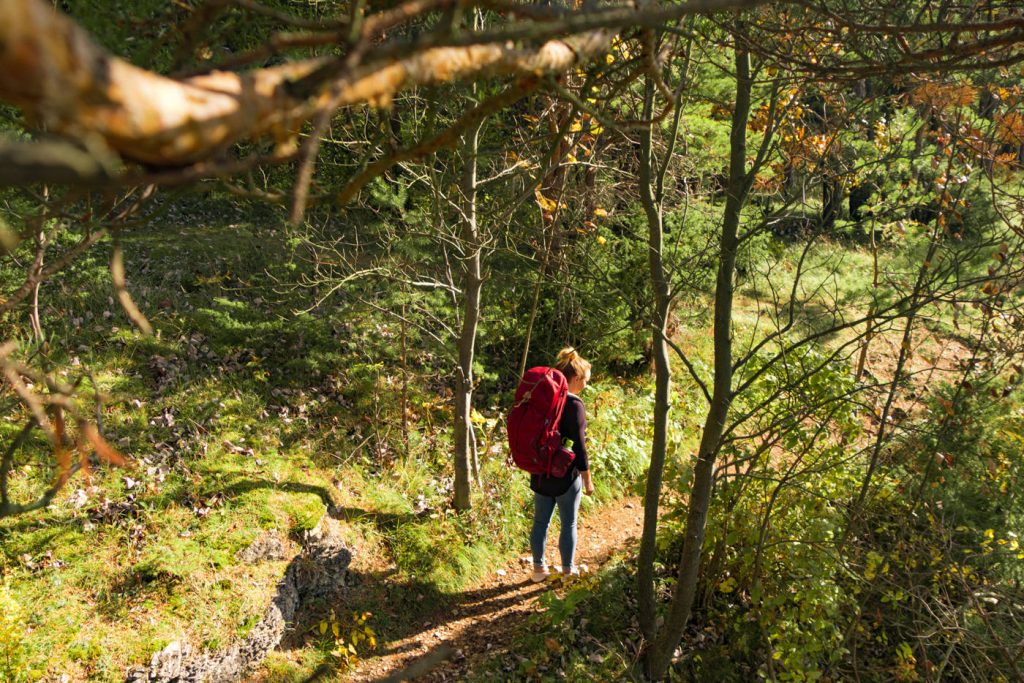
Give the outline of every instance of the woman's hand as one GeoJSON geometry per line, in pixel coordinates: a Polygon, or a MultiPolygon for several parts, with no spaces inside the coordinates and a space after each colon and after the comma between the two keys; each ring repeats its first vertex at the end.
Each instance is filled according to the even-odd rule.
{"type": "Polygon", "coordinates": [[[595,490],[591,478],[591,474],[589,470],[580,473],[582,478],[583,488],[583,493],[588,496],[593,495],[595,490]]]}

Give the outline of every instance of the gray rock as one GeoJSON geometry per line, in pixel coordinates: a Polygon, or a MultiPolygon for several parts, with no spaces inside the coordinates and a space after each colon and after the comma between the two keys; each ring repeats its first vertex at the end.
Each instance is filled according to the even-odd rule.
{"type": "Polygon", "coordinates": [[[235,556],[237,561],[248,564],[253,564],[263,561],[283,560],[286,556],[284,544],[279,534],[273,531],[267,531],[255,539],[248,547],[237,552],[235,556]]]}
{"type": "MultiPolygon", "coordinates": [[[[302,552],[290,562],[262,618],[244,638],[220,650],[209,652],[194,652],[190,646],[176,641],[153,655],[148,668],[135,668],[128,673],[127,683],[217,683],[236,680],[257,665],[279,644],[290,624],[295,623],[303,605],[333,596],[344,587],[348,567],[351,561],[351,553],[340,539],[336,522],[325,515],[317,527],[305,535],[302,552]]],[[[251,554],[255,557],[268,548],[273,549],[273,543],[267,543],[251,554]]],[[[277,542],[283,554],[283,545],[278,537],[277,542]]]]}

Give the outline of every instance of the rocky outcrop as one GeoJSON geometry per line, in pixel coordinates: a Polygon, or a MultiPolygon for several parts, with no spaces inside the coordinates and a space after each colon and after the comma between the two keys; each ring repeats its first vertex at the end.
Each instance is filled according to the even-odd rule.
{"type": "Polygon", "coordinates": [[[235,553],[235,559],[241,563],[248,564],[253,564],[264,561],[284,560],[286,556],[284,543],[278,532],[268,531],[258,537],[247,547],[235,553]]]}
{"type": "MultiPolygon", "coordinates": [[[[340,539],[335,520],[325,516],[313,531],[307,532],[303,541],[303,550],[290,562],[284,575],[277,585],[275,593],[262,618],[245,637],[225,648],[211,652],[196,651],[188,643],[174,642],[152,656],[149,667],[131,670],[126,683],[217,683],[235,680],[257,665],[279,644],[290,624],[295,623],[304,605],[336,595],[343,588],[351,554],[340,539]]],[[[240,561],[251,562],[271,558],[284,551],[280,539],[263,536],[239,554],[240,561]]]]}

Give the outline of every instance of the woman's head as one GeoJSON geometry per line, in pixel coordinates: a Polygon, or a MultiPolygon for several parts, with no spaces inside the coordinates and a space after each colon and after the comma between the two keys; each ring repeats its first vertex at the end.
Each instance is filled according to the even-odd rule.
{"type": "Polygon", "coordinates": [[[572,347],[566,347],[559,352],[555,363],[555,368],[561,372],[566,378],[571,387],[576,386],[577,390],[581,389],[589,382],[591,371],[591,363],[586,360],[572,347]]]}

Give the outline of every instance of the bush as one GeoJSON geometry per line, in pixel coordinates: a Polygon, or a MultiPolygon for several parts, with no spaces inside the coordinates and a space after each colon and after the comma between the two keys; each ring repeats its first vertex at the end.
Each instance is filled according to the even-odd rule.
{"type": "Polygon", "coordinates": [[[0,583],[0,679],[14,683],[30,680],[32,675],[28,670],[26,653],[24,649],[27,625],[26,621],[27,615],[25,611],[17,601],[5,583],[0,583]]]}

